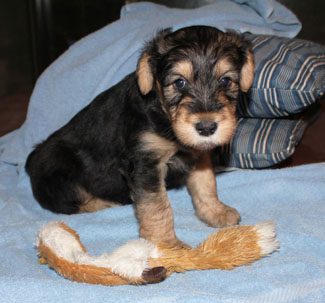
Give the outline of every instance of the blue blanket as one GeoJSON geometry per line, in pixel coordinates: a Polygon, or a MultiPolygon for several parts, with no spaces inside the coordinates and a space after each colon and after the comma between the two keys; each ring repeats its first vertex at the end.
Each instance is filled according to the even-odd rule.
{"type": "MultiPolygon", "coordinates": [[[[196,271],[173,275],[160,284],[144,286],[130,286],[110,287],[81,284],[65,280],[47,267],[39,264],[33,245],[37,232],[43,224],[51,220],[62,220],[79,232],[83,242],[91,254],[99,254],[110,251],[131,239],[137,238],[137,224],[131,206],[109,209],[95,213],[69,216],[65,215],[56,215],[42,209],[33,200],[29,187],[28,180],[17,175],[15,166],[0,167],[0,252],[0,302],[114,302],[118,303],[137,302],[216,302],[250,303],[273,302],[302,302],[325,302],[325,163],[285,169],[256,171],[235,171],[221,174],[218,178],[219,195],[223,201],[237,208],[242,216],[242,224],[253,224],[270,219],[275,221],[281,246],[279,251],[249,266],[240,267],[231,271],[210,270],[200,272],[196,271]]],[[[175,216],[176,230],[179,237],[192,245],[200,243],[213,229],[206,226],[196,218],[188,194],[183,190],[169,192],[175,216]]]]}
{"type": "Polygon", "coordinates": [[[244,32],[248,31],[257,34],[272,34],[293,37],[299,32],[301,25],[295,16],[287,9],[275,1],[271,0],[238,0],[234,1],[224,0],[215,0],[213,4],[196,9],[172,9],[159,5],[146,2],[133,4],[123,7],[120,20],[113,23],[90,35],[75,44],[45,71],[38,80],[31,99],[26,121],[19,130],[0,140],[0,161],[22,165],[33,146],[43,140],[51,133],[66,123],[77,112],[86,105],[98,94],[119,81],[126,75],[134,71],[139,54],[144,42],[152,38],[158,29],[169,27],[178,28],[196,24],[209,25],[217,27],[222,30],[233,29],[239,32],[244,32]]]}
{"type": "MultiPolygon", "coordinates": [[[[75,283],[64,279],[46,266],[39,265],[33,244],[38,230],[42,225],[51,220],[62,220],[78,231],[85,245],[92,254],[99,254],[117,247],[128,240],[137,238],[137,225],[131,205],[95,213],[70,216],[56,215],[40,208],[33,198],[28,179],[23,169],[24,160],[34,144],[47,137],[50,133],[64,124],[81,108],[91,101],[98,93],[117,82],[125,75],[134,69],[143,41],[149,39],[158,28],[169,26],[176,28],[192,24],[203,24],[257,33],[279,34],[292,37],[299,31],[300,25],[297,19],[286,9],[274,1],[243,0],[231,1],[220,0],[211,5],[195,10],[175,10],[147,3],[133,4],[123,8],[120,20],[83,39],[74,45],[45,71],[38,81],[33,94],[26,121],[20,129],[0,139],[0,302],[162,302],[303,302],[325,302],[325,163],[280,170],[250,171],[237,171],[221,174],[218,179],[219,194],[222,200],[237,208],[242,216],[242,224],[251,224],[270,219],[277,222],[279,239],[281,243],[280,251],[250,266],[238,268],[232,271],[216,271],[190,272],[174,275],[162,283],[140,287],[126,286],[112,288],[75,283]]],[[[181,239],[193,245],[202,241],[213,229],[206,226],[195,217],[188,194],[183,190],[169,192],[175,214],[176,232],[181,239]]]]}

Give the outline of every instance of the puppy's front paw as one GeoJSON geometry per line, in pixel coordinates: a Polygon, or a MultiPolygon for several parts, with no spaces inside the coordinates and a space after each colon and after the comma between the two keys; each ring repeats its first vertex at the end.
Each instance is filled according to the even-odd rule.
{"type": "Polygon", "coordinates": [[[223,205],[223,206],[217,214],[216,222],[218,227],[229,226],[235,225],[239,223],[240,219],[240,215],[236,209],[228,206],[227,205],[223,205]]]}
{"type": "Polygon", "coordinates": [[[226,205],[221,202],[218,201],[214,206],[204,210],[205,211],[198,212],[198,214],[199,218],[209,226],[214,227],[222,227],[235,225],[239,223],[240,219],[240,215],[237,210],[226,205]]]}
{"type": "Polygon", "coordinates": [[[176,249],[191,249],[191,246],[182,241],[177,238],[174,239],[174,240],[166,242],[160,242],[158,243],[158,247],[162,247],[176,249]]]}

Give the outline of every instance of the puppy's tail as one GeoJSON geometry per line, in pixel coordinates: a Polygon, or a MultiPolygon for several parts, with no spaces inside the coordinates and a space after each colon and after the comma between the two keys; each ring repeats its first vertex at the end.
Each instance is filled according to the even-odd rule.
{"type": "Polygon", "coordinates": [[[235,267],[251,263],[261,258],[270,254],[279,248],[279,243],[276,239],[275,227],[272,222],[266,222],[252,226],[237,226],[224,228],[211,235],[200,245],[193,249],[177,249],[159,244],[159,250],[163,257],[156,259],[151,259],[149,263],[153,267],[158,265],[166,268],[168,273],[173,272],[182,272],[188,270],[221,269],[232,269],[235,267]]]}

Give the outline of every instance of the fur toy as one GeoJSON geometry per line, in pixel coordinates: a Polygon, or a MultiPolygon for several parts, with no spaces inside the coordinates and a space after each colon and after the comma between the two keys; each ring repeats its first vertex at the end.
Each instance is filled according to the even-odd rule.
{"type": "Polygon", "coordinates": [[[105,254],[98,256],[90,256],[81,242],[77,233],[62,222],[50,222],[41,229],[37,238],[37,246],[40,263],[45,264],[67,279],[79,282],[107,285],[143,284],[160,282],[174,272],[183,272],[189,270],[224,269],[231,269],[235,267],[251,263],[269,254],[278,249],[279,244],[275,237],[275,228],[273,223],[269,222],[258,224],[254,226],[238,226],[223,228],[209,236],[204,242],[195,248],[177,247],[169,247],[163,244],[156,245],[144,239],[133,240],[120,247],[110,254],[105,254]]]}

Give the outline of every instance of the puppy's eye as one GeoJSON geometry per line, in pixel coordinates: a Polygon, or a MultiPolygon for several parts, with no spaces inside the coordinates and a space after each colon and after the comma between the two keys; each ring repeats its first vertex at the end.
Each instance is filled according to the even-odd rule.
{"type": "Polygon", "coordinates": [[[176,88],[180,90],[184,88],[185,88],[185,87],[187,83],[185,79],[181,78],[178,79],[173,82],[175,83],[173,83],[176,88]]]}
{"type": "Polygon", "coordinates": [[[223,88],[225,88],[229,87],[229,86],[231,83],[231,79],[228,77],[224,77],[220,79],[219,80],[219,86],[223,88]]]}

